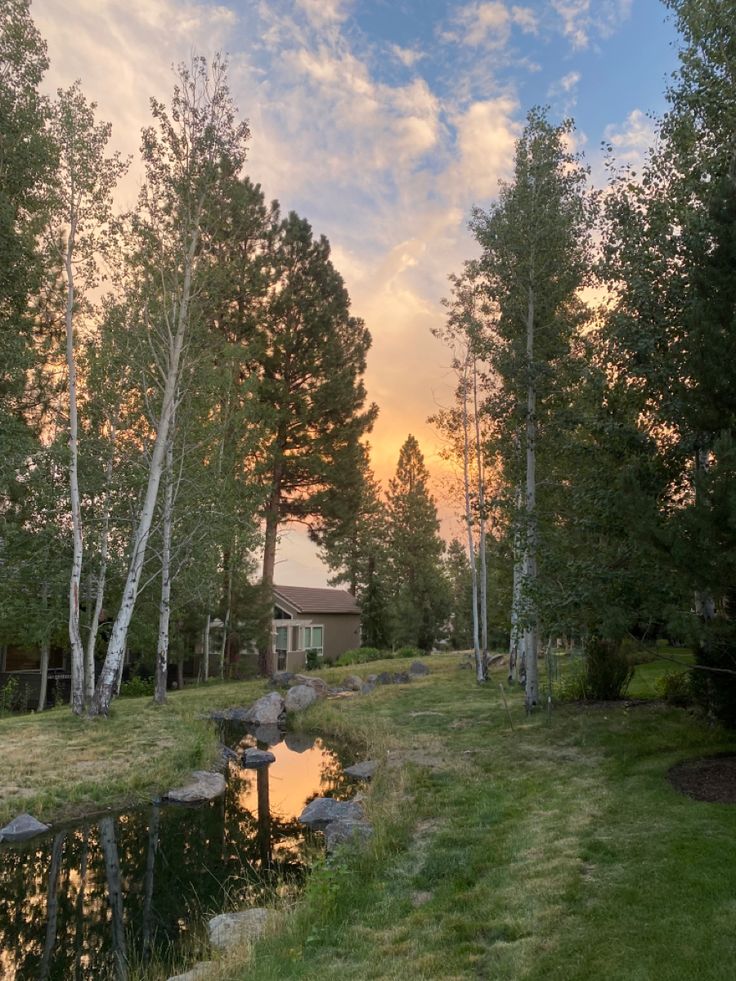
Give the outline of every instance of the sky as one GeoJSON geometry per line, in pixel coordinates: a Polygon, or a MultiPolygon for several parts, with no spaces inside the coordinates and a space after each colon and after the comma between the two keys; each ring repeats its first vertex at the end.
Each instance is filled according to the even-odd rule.
{"type": "MultiPolygon", "coordinates": [[[[443,323],[442,297],[448,295],[448,277],[478,252],[466,225],[472,206],[487,207],[512,167],[514,142],[532,105],[549,105],[552,120],[576,119],[575,147],[586,155],[595,183],[604,183],[602,142],[613,144],[617,158],[637,164],[653,139],[653,117],[664,112],[666,81],[676,65],[676,35],[660,0],[470,0],[235,0],[213,3],[190,0],[32,0],[31,14],[48,44],[51,66],[45,86],[51,91],[81,78],[86,95],[98,103],[98,116],[113,123],[112,147],[135,158],[119,193],[121,206],[133,205],[142,172],[136,161],[141,127],[149,122],[149,97],[169,98],[173,65],[196,54],[228,53],[233,96],[252,132],[246,172],[286,211],[295,210],[331,241],[333,262],[346,281],[356,315],[365,319],[373,338],[366,378],[369,397],[381,410],[370,439],[375,473],[385,483],[394,470],[401,445],[410,432],[418,438],[432,475],[446,530],[451,528],[453,505],[444,500],[441,443],[426,419],[451,398],[450,356],[430,331],[443,323]]],[[[277,559],[276,579],[283,584],[325,586],[327,573],[305,535],[294,529],[284,535],[277,559]]]]}

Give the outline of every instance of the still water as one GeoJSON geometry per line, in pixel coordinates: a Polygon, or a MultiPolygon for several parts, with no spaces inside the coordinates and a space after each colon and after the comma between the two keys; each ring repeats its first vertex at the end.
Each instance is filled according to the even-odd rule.
{"type": "MultiPolygon", "coordinates": [[[[230,762],[226,795],[210,803],[191,807],[164,803],[58,826],[48,835],[20,845],[0,845],[0,977],[5,981],[79,981],[141,977],[149,961],[180,964],[183,950],[195,955],[201,947],[206,919],[225,908],[272,903],[274,895],[299,891],[314,843],[295,819],[313,796],[349,796],[338,753],[320,741],[300,734],[288,734],[276,744],[256,744],[273,752],[277,760],[269,767],[250,771],[230,762]]],[[[222,740],[239,752],[257,743],[242,728],[226,727],[222,740]]]]}

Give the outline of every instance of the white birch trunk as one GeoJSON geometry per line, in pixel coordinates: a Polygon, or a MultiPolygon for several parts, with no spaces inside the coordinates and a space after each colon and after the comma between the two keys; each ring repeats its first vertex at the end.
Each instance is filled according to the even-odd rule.
{"type": "Polygon", "coordinates": [[[94,696],[95,684],[95,664],[94,657],[100,617],[102,612],[105,591],[109,544],[110,508],[110,490],[112,479],[114,460],[114,451],[116,439],[118,410],[116,410],[115,417],[111,427],[111,446],[105,472],[105,491],[103,509],[103,524],[100,537],[100,561],[96,586],[94,607],[90,623],[85,654],[85,683],[84,692],[86,705],[89,706],[94,696]]]}
{"type": "Polygon", "coordinates": [[[536,484],[536,380],[534,374],[534,345],[535,309],[533,288],[530,284],[528,292],[527,333],[527,358],[529,375],[527,389],[525,506],[526,528],[523,575],[525,591],[525,617],[527,625],[524,631],[524,654],[526,675],[525,696],[526,710],[530,711],[539,702],[537,650],[538,646],[538,629],[536,605],[534,595],[537,573],[536,484]]]}
{"type": "Polygon", "coordinates": [[[128,571],[120,606],[114,622],[106,656],[90,709],[91,716],[109,714],[115,681],[120,671],[127,640],[127,635],[135,605],[161,478],[164,467],[164,460],[175,409],[181,359],[188,322],[194,260],[199,238],[198,232],[194,231],[185,262],[184,277],[175,333],[169,342],[169,353],[160,418],[150,464],[146,491],[132,545],[128,571]]]}
{"type": "Polygon", "coordinates": [[[79,716],[84,711],[84,653],[81,637],[79,617],[81,579],[83,556],[83,539],[80,495],[78,477],[78,419],[76,366],[74,346],[74,311],[75,293],[73,260],[76,232],[76,219],[73,206],[64,259],[67,287],[65,318],[69,405],[69,479],[73,542],[73,552],[69,591],[69,616],[68,625],[71,654],[71,690],[70,699],[72,711],[79,716]]]}
{"type": "Polygon", "coordinates": [[[206,620],[203,639],[203,652],[202,675],[204,684],[208,681],[209,675],[210,649],[210,631],[211,617],[209,611],[206,616],[206,620]]]}
{"type": "Polygon", "coordinates": [[[522,595],[523,565],[523,550],[518,516],[521,512],[524,496],[521,488],[517,486],[516,495],[516,527],[514,532],[513,553],[513,573],[510,640],[509,647],[509,683],[520,681],[521,661],[523,657],[523,642],[520,631],[520,614],[522,595]]]}
{"type": "Polygon", "coordinates": [[[476,557],[473,536],[472,515],[470,497],[469,456],[470,458],[469,441],[468,397],[467,361],[466,359],[461,380],[462,391],[463,445],[463,471],[466,525],[468,546],[468,555],[471,571],[472,595],[472,613],[474,656],[476,671],[476,680],[480,683],[486,680],[479,638],[478,605],[478,586],[476,557]]]}
{"type": "Polygon", "coordinates": [[[99,821],[100,837],[103,852],[108,893],[108,898],[111,914],[112,947],[117,981],[127,981],[128,974],[121,871],[115,832],[115,818],[105,817],[99,821]]]}
{"type": "MultiPolygon", "coordinates": [[[[50,643],[48,626],[46,622],[44,625],[44,634],[41,642],[40,655],[40,683],[38,704],[37,708],[38,712],[44,711],[46,705],[48,688],[48,674],[50,650],[50,643]]],[[[42,586],[42,607],[44,618],[48,617],[48,596],[49,590],[48,583],[44,582],[42,586]]]]}
{"type": "MultiPolygon", "coordinates": [[[[706,623],[711,621],[715,618],[716,610],[715,600],[711,592],[707,589],[695,591],[695,614],[706,623]]],[[[701,485],[701,475],[707,473],[709,466],[709,451],[702,447],[698,447],[695,456],[695,484],[696,506],[702,494],[701,485]]]]}
{"type": "Polygon", "coordinates": [[[53,842],[47,894],[47,922],[44,946],[41,964],[38,977],[40,981],[46,981],[49,977],[53,952],[56,945],[59,902],[59,879],[64,845],[67,833],[63,832],[56,834],[53,842]]]}
{"type": "Polygon", "coordinates": [[[475,441],[478,491],[479,523],[480,588],[480,615],[482,658],[484,676],[486,680],[489,655],[488,642],[487,581],[486,530],[485,499],[485,484],[483,451],[480,428],[477,385],[477,364],[474,357],[473,362],[473,394],[475,433],[475,441]]]}
{"type": "Polygon", "coordinates": [[[173,430],[175,421],[172,416],[172,430],[167,444],[164,504],[163,508],[161,589],[159,613],[159,624],[156,663],[154,701],[158,704],[164,704],[166,697],[168,662],[171,583],[171,547],[173,524],[174,491],[173,458],[173,430]]]}

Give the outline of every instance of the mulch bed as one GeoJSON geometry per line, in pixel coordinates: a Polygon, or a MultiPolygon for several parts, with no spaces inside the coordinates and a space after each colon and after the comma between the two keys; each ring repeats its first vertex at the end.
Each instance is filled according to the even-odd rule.
{"type": "Polygon", "coordinates": [[[685,761],[672,766],[668,772],[668,778],[673,787],[681,793],[695,799],[710,802],[736,804],[736,754],[725,754],[685,761]]]}

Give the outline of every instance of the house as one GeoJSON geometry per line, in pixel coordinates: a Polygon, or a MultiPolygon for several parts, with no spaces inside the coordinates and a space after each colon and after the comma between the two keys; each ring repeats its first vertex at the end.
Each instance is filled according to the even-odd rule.
{"type": "MultiPolygon", "coordinates": [[[[34,709],[38,702],[41,686],[41,652],[39,646],[25,646],[0,643],[0,688],[6,688],[9,682],[16,690],[14,702],[34,709]]],[[[51,645],[49,656],[47,698],[47,704],[54,704],[55,700],[68,698],[70,681],[69,655],[59,647],[51,645]]]]}
{"type": "Polygon", "coordinates": [[[355,597],[345,590],[274,585],[274,604],[273,637],[279,670],[296,670],[305,666],[306,652],[311,650],[326,661],[333,662],[343,653],[360,645],[360,609],[355,597]]]}

